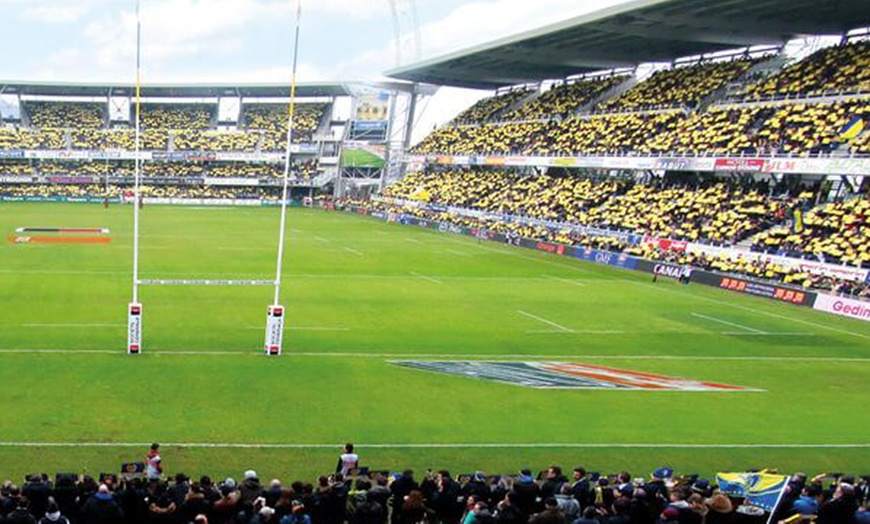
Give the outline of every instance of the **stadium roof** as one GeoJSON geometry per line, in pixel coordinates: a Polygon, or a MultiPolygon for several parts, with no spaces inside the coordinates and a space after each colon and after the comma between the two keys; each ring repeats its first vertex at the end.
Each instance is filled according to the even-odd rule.
{"type": "MultiPolygon", "coordinates": [[[[224,96],[238,96],[252,98],[289,97],[289,86],[280,84],[149,84],[141,86],[141,96],[148,98],[214,98],[224,96]]],[[[0,94],[17,94],[42,97],[86,97],[131,96],[135,94],[135,85],[122,83],[23,82],[8,82],[0,81],[0,94]]],[[[298,83],[296,93],[300,97],[331,97],[350,96],[361,88],[393,90],[406,92],[414,89],[418,92],[435,91],[429,86],[417,86],[403,82],[324,82],[322,83],[298,83]]]]}
{"type": "Polygon", "coordinates": [[[853,28],[870,25],[870,9],[866,0],[635,0],[623,4],[467,49],[385,72],[387,76],[410,81],[469,88],[492,89],[614,68],[633,67],[645,62],[670,61],[677,58],[757,45],[781,45],[791,39],[807,35],[841,34],[853,28]]]}

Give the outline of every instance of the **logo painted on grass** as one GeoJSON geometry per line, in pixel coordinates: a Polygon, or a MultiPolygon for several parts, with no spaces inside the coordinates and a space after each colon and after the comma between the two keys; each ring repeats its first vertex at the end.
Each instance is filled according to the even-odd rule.
{"type": "Polygon", "coordinates": [[[579,363],[535,361],[392,361],[396,365],[422,370],[490,380],[534,388],[631,390],[658,391],[707,391],[718,392],[763,391],[739,386],[693,380],[650,373],[579,363]]]}

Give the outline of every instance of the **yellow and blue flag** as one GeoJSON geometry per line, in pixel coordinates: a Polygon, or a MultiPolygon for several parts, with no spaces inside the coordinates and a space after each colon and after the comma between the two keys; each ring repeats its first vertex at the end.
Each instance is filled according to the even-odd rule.
{"type": "Polygon", "coordinates": [[[777,505],[781,496],[788,484],[788,476],[765,473],[719,473],[716,478],[720,491],[730,496],[745,498],[746,503],[763,509],[767,511],[773,511],[777,505]]]}
{"type": "Polygon", "coordinates": [[[862,117],[858,116],[855,116],[842,128],[839,134],[839,138],[843,140],[850,140],[856,137],[862,133],[865,127],[865,123],[862,117]]]}

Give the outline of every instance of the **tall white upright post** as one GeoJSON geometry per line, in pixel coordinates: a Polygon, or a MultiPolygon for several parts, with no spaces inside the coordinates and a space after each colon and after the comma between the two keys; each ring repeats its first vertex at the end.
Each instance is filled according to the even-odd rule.
{"type": "Polygon", "coordinates": [[[139,301],[138,287],[139,283],[139,230],[140,192],[141,151],[140,142],[141,70],[140,64],[141,46],[140,0],[136,0],[136,85],[135,118],[135,163],[134,198],[133,265],[132,283],[133,287],[132,300],[128,307],[128,319],[127,350],[128,354],[139,354],[142,350],[141,340],[142,316],[142,305],[139,301]]]}
{"type": "Polygon", "coordinates": [[[279,237],[274,294],[274,300],[267,312],[267,324],[265,338],[265,351],[267,355],[281,355],[283,347],[283,333],[285,322],[285,308],[279,304],[285,243],[286,220],[288,200],[289,175],[291,160],[292,133],[294,125],[296,82],[301,13],[301,0],[296,0],[295,32],[291,73],[290,96],[288,107],[288,122],[286,138],[285,156],[279,237]]]}

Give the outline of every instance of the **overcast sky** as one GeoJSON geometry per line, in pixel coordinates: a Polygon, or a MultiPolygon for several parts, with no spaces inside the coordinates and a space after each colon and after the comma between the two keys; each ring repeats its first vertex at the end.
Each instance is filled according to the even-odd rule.
{"type": "MultiPolygon", "coordinates": [[[[379,79],[384,71],[397,65],[392,3],[396,6],[402,35],[399,59],[406,64],[617,4],[627,0],[415,0],[420,53],[415,52],[410,0],[302,0],[302,25],[300,51],[299,81],[379,79]]],[[[143,82],[289,82],[294,0],[141,0],[143,82]]],[[[3,80],[28,81],[41,80],[83,82],[107,81],[132,83],[135,78],[135,0],[0,0],[0,48],[4,49],[3,80]]],[[[477,91],[444,90],[430,101],[418,126],[428,129],[445,121],[483,95],[477,91]]]]}

